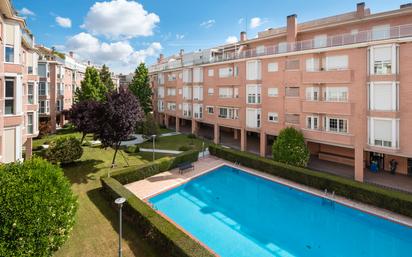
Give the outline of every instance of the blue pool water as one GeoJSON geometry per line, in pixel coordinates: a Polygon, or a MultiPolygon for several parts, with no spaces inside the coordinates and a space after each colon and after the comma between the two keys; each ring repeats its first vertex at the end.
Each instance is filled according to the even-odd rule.
{"type": "Polygon", "coordinates": [[[179,225],[222,257],[255,257],[296,256],[331,257],[335,256],[354,257],[360,256],[387,257],[401,257],[412,256],[412,229],[366,213],[312,195],[253,175],[227,166],[223,166],[178,187],[154,197],[149,200],[155,207],[179,225]]]}

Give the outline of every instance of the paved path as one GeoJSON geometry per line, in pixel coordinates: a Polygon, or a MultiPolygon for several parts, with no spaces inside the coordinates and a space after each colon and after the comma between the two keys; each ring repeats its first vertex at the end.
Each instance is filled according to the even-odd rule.
{"type": "MultiPolygon", "coordinates": [[[[183,152],[181,151],[172,150],[158,149],[154,149],[154,152],[157,153],[162,153],[175,154],[179,154],[183,152]]],[[[145,152],[153,152],[153,149],[141,148],[140,147],[140,151],[145,152]]]]}
{"type": "Polygon", "coordinates": [[[136,138],[133,140],[127,141],[123,141],[121,142],[121,146],[129,146],[139,144],[144,142],[148,139],[143,138],[143,135],[139,134],[132,134],[133,138],[134,137],[136,138]]]}
{"type": "Polygon", "coordinates": [[[174,136],[177,135],[182,134],[179,132],[168,132],[170,133],[165,133],[160,135],[160,137],[174,136]]]}

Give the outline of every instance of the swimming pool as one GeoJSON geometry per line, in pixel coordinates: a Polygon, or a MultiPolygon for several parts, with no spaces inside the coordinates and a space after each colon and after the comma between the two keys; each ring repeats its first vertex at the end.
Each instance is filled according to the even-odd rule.
{"type": "Polygon", "coordinates": [[[192,180],[185,184],[153,197],[148,200],[157,209],[215,252],[222,257],[242,257],[309,256],[319,257],[326,256],[338,256],[353,257],[360,256],[389,257],[412,256],[412,228],[407,227],[360,211],[305,192],[300,191],[225,165],[192,180]]]}

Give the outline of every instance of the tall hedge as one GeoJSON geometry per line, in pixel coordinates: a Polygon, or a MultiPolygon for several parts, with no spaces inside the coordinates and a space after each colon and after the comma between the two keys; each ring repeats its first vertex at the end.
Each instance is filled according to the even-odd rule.
{"type": "Polygon", "coordinates": [[[274,143],[272,148],[273,156],[274,160],[277,161],[288,164],[301,167],[306,167],[309,160],[310,154],[305,142],[303,134],[299,131],[292,127],[289,127],[282,130],[274,143]]]}
{"type": "Polygon", "coordinates": [[[52,163],[56,164],[60,163],[65,164],[73,162],[78,159],[80,159],[83,153],[83,148],[82,148],[80,140],[73,136],[67,137],[60,137],[51,142],[51,143],[45,154],[46,159],[52,163]]]}
{"type": "Polygon", "coordinates": [[[38,257],[51,256],[67,239],[75,221],[75,215],[77,208],[77,201],[70,188],[70,184],[59,167],[55,166],[40,158],[34,158],[21,163],[8,164],[0,166],[0,256],[34,256],[38,257]]]}

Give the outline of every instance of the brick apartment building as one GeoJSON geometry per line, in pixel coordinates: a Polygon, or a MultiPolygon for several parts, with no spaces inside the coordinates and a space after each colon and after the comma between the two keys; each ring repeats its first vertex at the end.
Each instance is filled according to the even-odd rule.
{"type": "Polygon", "coordinates": [[[157,63],[149,68],[154,93],[155,113],[160,122],[179,131],[186,131],[210,138],[215,142],[267,156],[271,154],[271,146],[282,128],[292,126],[302,131],[313,158],[354,166],[354,178],[359,181],[364,180],[364,168],[369,166],[372,160],[376,161],[381,169],[389,170],[392,158],[398,162],[397,173],[411,174],[412,156],[412,5],[402,5],[399,9],[380,13],[372,14],[364,3],[358,3],[355,11],[298,24],[297,15],[288,15],[285,27],[275,28],[260,32],[257,38],[247,39],[246,33],[241,32],[239,42],[190,53],[181,52],[168,58],[160,56],[157,63]]]}

